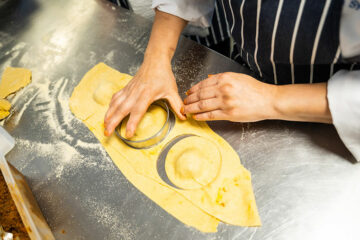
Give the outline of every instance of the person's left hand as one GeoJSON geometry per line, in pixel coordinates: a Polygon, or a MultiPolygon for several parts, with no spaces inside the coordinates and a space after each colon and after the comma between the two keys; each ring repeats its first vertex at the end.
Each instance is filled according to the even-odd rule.
{"type": "Polygon", "coordinates": [[[206,79],[195,85],[187,92],[187,96],[184,101],[184,107],[182,110],[184,114],[193,114],[193,118],[200,121],[211,120],[227,120],[237,122],[251,122],[275,118],[274,104],[277,86],[264,83],[259,81],[248,75],[237,73],[229,72],[213,75],[206,79]]]}

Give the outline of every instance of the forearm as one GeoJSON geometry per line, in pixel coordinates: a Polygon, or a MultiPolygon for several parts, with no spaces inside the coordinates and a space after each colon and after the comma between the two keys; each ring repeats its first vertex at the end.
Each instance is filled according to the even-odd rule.
{"type": "Polygon", "coordinates": [[[296,84],[290,85],[276,86],[276,89],[274,99],[274,113],[272,118],[277,119],[296,121],[317,122],[328,123],[332,123],[332,119],[329,108],[328,104],[327,95],[327,83],[319,83],[315,84],[296,84]]]}
{"type": "Polygon", "coordinates": [[[170,63],[171,59],[173,56],[181,33],[188,22],[183,19],[178,17],[161,11],[155,10],[155,18],[151,34],[147,48],[145,53],[144,62],[151,60],[162,61],[170,63]]]}

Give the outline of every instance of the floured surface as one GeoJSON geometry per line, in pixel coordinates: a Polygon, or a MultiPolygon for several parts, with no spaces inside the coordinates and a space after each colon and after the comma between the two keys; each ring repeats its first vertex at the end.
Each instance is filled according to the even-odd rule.
{"type": "Polygon", "coordinates": [[[101,81],[108,81],[118,84],[119,91],[132,77],[118,72],[104,64],[100,63],[87,73],[80,83],[75,89],[70,100],[70,107],[72,112],[83,121],[99,140],[120,170],[138,189],[179,220],[202,231],[209,232],[215,231],[219,220],[231,224],[245,226],[259,226],[260,222],[251,185],[250,173],[242,166],[236,153],[222,138],[215,133],[204,123],[192,120],[182,121],[177,120],[174,128],[162,143],[148,150],[137,150],[130,148],[115,136],[108,138],[104,136],[103,118],[107,109],[106,105],[99,104],[93,97],[93,93],[101,81]],[[190,190],[177,190],[169,186],[161,180],[156,171],[156,160],[164,144],[176,136],[185,133],[191,133],[211,139],[219,148],[223,160],[219,175],[211,184],[200,189],[190,190]]]}

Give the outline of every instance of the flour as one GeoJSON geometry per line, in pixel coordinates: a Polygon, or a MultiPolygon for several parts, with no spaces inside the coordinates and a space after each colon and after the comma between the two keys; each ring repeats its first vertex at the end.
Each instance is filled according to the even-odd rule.
{"type": "MultiPolygon", "coordinates": [[[[112,163],[101,146],[92,136],[90,132],[82,140],[81,136],[84,136],[83,131],[86,129],[80,121],[74,117],[70,110],[68,101],[70,96],[70,91],[65,91],[68,86],[69,80],[63,77],[52,82],[48,79],[36,80],[26,87],[26,91],[20,91],[9,99],[14,107],[14,113],[10,120],[11,124],[15,126],[19,125],[25,117],[28,123],[38,125],[37,129],[42,128],[47,129],[45,132],[47,141],[43,141],[43,138],[36,138],[28,135],[29,139],[24,135],[20,134],[16,139],[16,148],[20,149],[24,152],[30,152],[35,156],[42,159],[46,159],[50,170],[47,174],[48,179],[54,178],[59,180],[67,173],[75,174],[81,168],[85,167],[105,170],[109,170],[113,169],[112,163]],[[107,161],[102,163],[93,158],[86,158],[87,151],[90,153],[95,152],[100,155],[98,159],[104,159],[107,161]]],[[[28,159],[17,159],[16,167],[22,172],[26,168],[30,167],[31,163],[28,159]]],[[[34,185],[34,189],[39,186],[34,185]]]]}
{"type": "Polygon", "coordinates": [[[109,52],[105,57],[105,63],[110,64],[108,65],[112,65],[114,60],[114,52],[113,50],[109,52]]]}
{"type": "Polygon", "coordinates": [[[135,75],[139,69],[140,68],[140,64],[136,64],[129,67],[129,75],[135,76],[135,75]]]}
{"type": "Polygon", "coordinates": [[[118,215],[122,213],[117,212],[115,208],[108,204],[99,203],[96,199],[86,199],[86,204],[89,208],[94,210],[89,214],[93,215],[93,218],[97,220],[100,224],[105,226],[110,230],[107,236],[104,236],[104,239],[119,239],[130,240],[135,238],[134,232],[139,231],[139,229],[133,226],[126,221],[124,216],[118,215]]]}

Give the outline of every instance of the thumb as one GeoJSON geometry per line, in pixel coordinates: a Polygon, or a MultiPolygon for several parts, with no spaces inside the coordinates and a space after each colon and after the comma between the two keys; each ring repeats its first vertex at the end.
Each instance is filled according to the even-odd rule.
{"type": "Polygon", "coordinates": [[[171,107],[177,116],[182,120],[186,120],[186,118],[182,112],[183,104],[183,102],[180,97],[178,93],[177,92],[168,97],[166,97],[166,99],[169,103],[171,107]]]}

